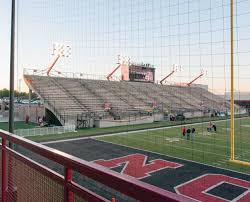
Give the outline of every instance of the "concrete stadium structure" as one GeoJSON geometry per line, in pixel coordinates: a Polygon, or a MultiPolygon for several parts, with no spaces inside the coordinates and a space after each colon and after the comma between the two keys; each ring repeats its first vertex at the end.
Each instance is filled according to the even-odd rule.
{"type": "MultiPolygon", "coordinates": [[[[187,117],[198,117],[207,116],[215,112],[225,112],[229,111],[230,104],[220,96],[216,95],[201,87],[197,86],[189,86],[161,85],[152,83],[117,81],[110,81],[97,79],[87,79],[74,75],[72,77],[54,76],[49,76],[30,74],[24,74],[24,78],[28,87],[38,95],[43,101],[47,110],[54,114],[55,116],[62,125],[74,123],[78,127],[97,127],[118,126],[116,125],[147,123],[160,120],[164,118],[164,114],[183,114],[187,117]]],[[[236,111],[240,108],[236,105],[236,111]]]]}

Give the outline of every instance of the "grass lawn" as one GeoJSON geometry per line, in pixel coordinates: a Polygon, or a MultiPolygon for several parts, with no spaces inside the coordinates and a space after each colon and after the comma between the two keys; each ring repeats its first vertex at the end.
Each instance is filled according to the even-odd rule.
{"type": "MultiPolygon", "coordinates": [[[[26,124],[25,122],[19,121],[14,123],[14,127],[15,131],[17,129],[24,129],[33,128],[37,126],[37,125],[36,123],[32,123],[26,124]]],[[[0,122],[0,129],[7,130],[8,130],[8,122],[0,122]]]]}
{"type": "MultiPolygon", "coordinates": [[[[200,121],[205,122],[211,120],[211,118],[209,117],[204,117],[206,118],[198,119],[199,118],[190,119],[183,121],[177,121],[173,122],[167,121],[161,121],[147,124],[131,125],[121,126],[117,127],[99,128],[91,128],[79,129],[75,132],[60,134],[53,134],[41,136],[31,136],[27,137],[28,139],[39,142],[46,141],[60,140],[65,139],[82,137],[89,136],[99,135],[111,133],[115,133],[122,132],[138,130],[146,129],[151,128],[156,128],[165,127],[173,125],[179,125],[189,123],[202,122],[200,121]]],[[[219,117],[215,118],[212,119],[214,120],[223,119],[219,117]]]]}
{"type": "MultiPolygon", "coordinates": [[[[119,135],[103,137],[98,137],[97,139],[118,144],[132,147],[157,152],[163,154],[207,164],[239,171],[250,174],[250,168],[229,163],[230,153],[230,122],[228,121],[217,122],[216,125],[218,130],[217,133],[207,133],[207,123],[195,125],[196,131],[195,139],[192,141],[181,136],[181,127],[162,129],[152,131],[133,133],[134,134],[119,135]]],[[[242,160],[250,162],[250,118],[245,118],[243,119],[239,119],[235,121],[235,149],[236,159],[242,160]]]]}

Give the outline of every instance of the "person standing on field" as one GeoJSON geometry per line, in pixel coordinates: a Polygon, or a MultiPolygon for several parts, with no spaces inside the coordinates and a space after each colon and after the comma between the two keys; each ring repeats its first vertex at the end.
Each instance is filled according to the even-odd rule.
{"type": "Polygon", "coordinates": [[[189,127],[186,132],[187,136],[187,140],[190,140],[191,129],[189,127]]]}
{"type": "Polygon", "coordinates": [[[182,129],[182,134],[184,138],[186,134],[186,128],[185,125],[182,129]]]}
{"type": "Polygon", "coordinates": [[[212,126],[215,133],[217,132],[217,128],[215,124],[212,125],[214,126],[212,126]]]}
{"type": "Polygon", "coordinates": [[[208,125],[207,130],[208,132],[212,132],[213,125],[214,124],[210,121],[208,125]]]}
{"type": "Polygon", "coordinates": [[[191,139],[193,142],[195,134],[195,129],[194,126],[191,130],[191,139]]]}

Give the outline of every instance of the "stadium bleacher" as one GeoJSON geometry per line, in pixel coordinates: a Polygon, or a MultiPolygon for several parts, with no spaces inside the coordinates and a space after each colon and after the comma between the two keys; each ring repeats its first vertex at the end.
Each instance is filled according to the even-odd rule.
{"type": "Polygon", "coordinates": [[[43,99],[46,106],[58,117],[67,116],[76,117],[80,114],[87,114],[91,113],[98,117],[113,119],[120,114],[141,113],[147,113],[153,109],[153,104],[154,102],[161,112],[167,111],[172,113],[181,112],[214,111],[225,111],[229,108],[229,104],[220,96],[212,93],[207,90],[200,87],[194,86],[161,85],[152,83],[128,82],[97,80],[74,78],[40,76],[38,75],[23,75],[29,87],[43,99]],[[105,109],[105,103],[108,103],[112,106],[110,110],[105,109]]]}

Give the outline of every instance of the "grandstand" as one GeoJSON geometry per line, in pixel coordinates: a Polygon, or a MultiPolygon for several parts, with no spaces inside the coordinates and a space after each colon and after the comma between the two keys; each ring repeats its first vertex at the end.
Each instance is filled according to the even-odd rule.
{"type": "Polygon", "coordinates": [[[58,76],[46,76],[32,73],[32,74],[25,72],[24,78],[29,88],[33,90],[44,102],[47,109],[51,111],[57,118],[62,125],[69,123],[73,123],[80,127],[93,127],[95,120],[125,120],[132,116],[137,116],[144,119],[151,116],[153,112],[162,115],[167,113],[177,114],[181,113],[190,118],[194,117],[209,116],[214,113],[219,112],[227,112],[229,109],[229,102],[225,101],[221,96],[214,94],[203,88],[198,86],[159,85],[155,83],[118,81],[111,81],[96,79],[90,79],[70,77],[64,77],[62,73],[58,76]]]}

